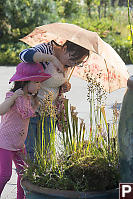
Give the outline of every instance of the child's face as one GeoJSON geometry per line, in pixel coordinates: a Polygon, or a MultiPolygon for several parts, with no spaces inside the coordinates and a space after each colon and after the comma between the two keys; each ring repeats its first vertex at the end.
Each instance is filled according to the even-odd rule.
{"type": "Polygon", "coordinates": [[[36,94],[40,88],[40,82],[34,81],[30,81],[27,86],[27,89],[29,93],[36,94]]]}

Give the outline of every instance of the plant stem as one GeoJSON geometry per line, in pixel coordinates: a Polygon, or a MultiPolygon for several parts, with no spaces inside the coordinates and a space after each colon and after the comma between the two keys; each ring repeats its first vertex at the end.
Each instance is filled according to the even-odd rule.
{"type": "Polygon", "coordinates": [[[132,26],[130,18],[130,0],[128,0],[128,20],[130,28],[130,31],[132,43],[132,48],[133,46],[133,39],[132,26]]]}

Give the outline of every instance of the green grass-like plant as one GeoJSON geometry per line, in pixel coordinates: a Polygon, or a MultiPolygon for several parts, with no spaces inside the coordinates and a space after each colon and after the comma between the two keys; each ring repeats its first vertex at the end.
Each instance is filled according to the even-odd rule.
{"type": "MultiPolygon", "coordinates": [[[[46,145],[46,137],[43,132],[42,136],[38,139],[35,152],[35,157],[34,161],[28,161],[27,163],[29,166],[25,168],[24,177],[31,181],[33,183],[39,185],[43,187],[67,190],[84,191],[100,191],[112,189],[118,187],[119,177],[118,148],[117,141],[117,132],[118,112],[115,106],[114,108],[112,124],[109,124],[106,117],[105,108],[103,105],[103,97],[105,97],[105,93],[100,86],[100,85],[90,78],[88,80],[88,98],[90,106],[90,114],[88,118],[89,122],[89,126],[86,127],[84,121],[78,118],[75,111],[75,107],[69,105],[69,101],[67,99],[64,101],[65,115],[63,111],[61,114],[62,118],[62,132],[60,132],[55,128],[56,118],[56,114],[51,115],[50,140],[46,145]]],[[[42,114],[42,128],[44,124],[44,119],[47,115],[46,110],[42,114]]]]}

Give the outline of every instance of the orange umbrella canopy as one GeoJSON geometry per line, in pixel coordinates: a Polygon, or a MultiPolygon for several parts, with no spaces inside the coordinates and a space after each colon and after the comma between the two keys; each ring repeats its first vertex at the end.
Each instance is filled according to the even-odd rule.
{"type": "Polygon", "coordinates": [[[78,26],[73,24],[65,23],[51,23],[53,24],[49,24],[37,27],[29,34],[25,37],[21,39],[20,40],[30,45],[30,46],[34,46],[38,44],[45,43],[50,42],[48,41],[54,40],[58,43],[60,44],[64,44],[66,40],[68,40],[81,46],[89,50],[90,50],[90,54],[89,58],[83,65],[83,67],[76,67],[74,70],[73,75],[74,75],[83,79],[87,80],[88,75],[96,79],[96,81],[100,82],[100,84],[107,92],[111,92],[123,87],[127,87],[127,80],[129,76],[127,69],[124,62],[112,47],[101,39],[96,32],[89,31],[78,26]]]}

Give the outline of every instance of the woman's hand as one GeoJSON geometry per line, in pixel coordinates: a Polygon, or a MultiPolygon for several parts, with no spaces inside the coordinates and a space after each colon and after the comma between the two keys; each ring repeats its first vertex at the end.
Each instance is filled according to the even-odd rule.
{"type": "Polygon", "coordinates": [[[61,62],[53,55],[51,55],[50,60],[56,68],[57,70],[57,72],[64,73],[64,68],[61,62]]]}
{"type": "Polygon", "coordinates": [[[62,64],[54,55],[42,53],[43,52],[36,52],[33,57],[34,62],[38,63],[39,62],[52,62],[53,64],[56,68],[58,72],[64,73],[64,68],[62,64]]]}
{"type": "Polygon", "coordinates": [[[71,87],[71,85],[68,81],[64,83],[61,87],[61,92],[65,93],[66,92],[70,91],[71,87]]]}

